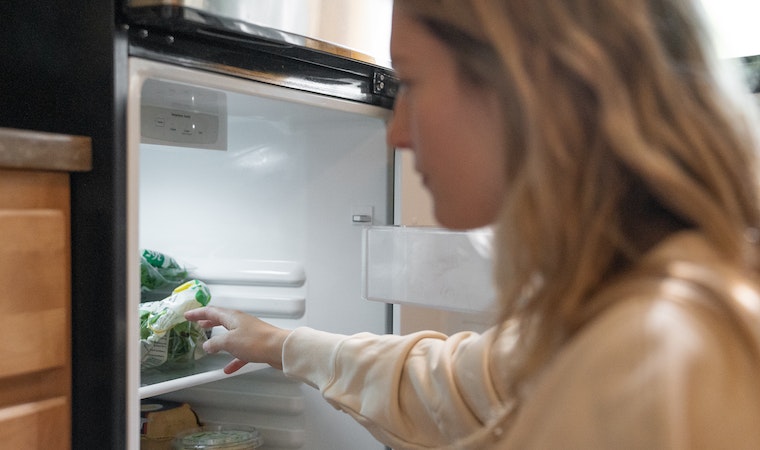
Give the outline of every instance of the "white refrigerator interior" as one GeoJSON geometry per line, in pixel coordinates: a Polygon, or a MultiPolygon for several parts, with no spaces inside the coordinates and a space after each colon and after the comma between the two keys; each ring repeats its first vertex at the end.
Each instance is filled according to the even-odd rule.
{"type": "Polygon", "coordinates": [[[362,299],[362,234],[367,225],[387,225],[392,221],[393,156],[384,139],[389,110],[236,78],[200,72],[134,58],[130,60],[130,94],[128,105],[129,226],[130,272],[128,326],[130,354],[129,448],[139,449],[139,403],[142,398],[156,397],[190,403],[202,422],[243,424],[257,427],[264,438],[264,449],[304,448],[314,450],[384,448],[349,417],[328,405],[314,389],[286,379],[280,372],[261,365],[249,365],[246,373],[230,377],[220,371],[231,355],[208,356],[198,361],[194,370],[183,372],[139,371],[139,250],[150,249],[168,254],[189,267],[193,276],[209,284],[214,305],[244,310],[282,327],[292,328],[303,325],[338,333],[350,334],[365,331],[381,334],[389,331],[387,305],[362,299]]]}

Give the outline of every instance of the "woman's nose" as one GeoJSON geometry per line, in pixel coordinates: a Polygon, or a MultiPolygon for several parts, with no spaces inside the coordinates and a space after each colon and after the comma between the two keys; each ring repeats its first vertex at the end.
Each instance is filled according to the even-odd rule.
{"type": "Polygon", "coordinates": [[[412,147],[408,125],[408,120],[406,102],[403,95],[399,94],[395,102],[393,114],[387,126],[386,139],[389,146],[400,149],[411,149],[412,147]]]}

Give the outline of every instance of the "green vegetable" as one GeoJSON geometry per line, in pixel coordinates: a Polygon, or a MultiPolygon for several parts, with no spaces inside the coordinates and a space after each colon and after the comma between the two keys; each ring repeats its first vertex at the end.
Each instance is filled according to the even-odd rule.
{"type": "Polygon", "coordinates": [[[190,363],[196,359],[196,352],[199,350],[200,344],[206,340],[206,335],[203,329],[197,323],[186,321],[175,326],[169,331],[168,338],[168,347],[167,360],[165,364],[178,365],[190,363]]]}
{"type": "Polygon", "coordinates": [[[141,291],[148,291],[164,289],[168,290],[186,281],[188,276],[188,272],[186,268],[178,263],[175,259],[164,254],[153,250],[144,249],[142,252],[140,265],[141,277],[141,291]]]}
{"type": "Polygon", "coordinates": [[[211,299],[211,294],[206,284],[198,280],[191,280],[177,287],[170,296],[160,301],[140,303],[139,307],[141,344],[142,348],[141,365],[142,369],[160,366],[166,363],[190,362],[204,355],[199,345],[206,340],[205,332],[199,325],[187,321],[184,317],[185,312],[192,309],[207,305],[211,299]]]}

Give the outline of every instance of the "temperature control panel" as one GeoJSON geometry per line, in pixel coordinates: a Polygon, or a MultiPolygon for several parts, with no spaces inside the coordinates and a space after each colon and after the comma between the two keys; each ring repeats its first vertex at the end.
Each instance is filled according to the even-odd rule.
{"type": "Polygon", "coordinates": [[[141,110],[141,134],[143,143],[221,150],[226,150],[227,145],[226,130],[226,98],[224,93],[207,89],[159,80],[148,79],[143,87],[141,110]]]}

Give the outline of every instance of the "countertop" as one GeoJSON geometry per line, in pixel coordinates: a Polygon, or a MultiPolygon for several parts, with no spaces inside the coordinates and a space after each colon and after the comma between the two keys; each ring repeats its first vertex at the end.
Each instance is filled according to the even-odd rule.
{"type": "Polygon", "coordinates": [[[92,169],[91,139],[87,137],[7,128],[0,128],[0,169],[14,169],[68,171],[87,171],[92,169]]]}

